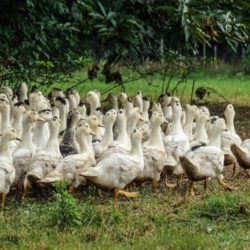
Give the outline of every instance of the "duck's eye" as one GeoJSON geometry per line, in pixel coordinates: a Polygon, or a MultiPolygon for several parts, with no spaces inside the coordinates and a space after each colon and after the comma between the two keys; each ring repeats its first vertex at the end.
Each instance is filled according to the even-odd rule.
{"type": "Polygon", "coordinates": [[[132,132],[136,133],[136,129],[132,132]]]}
{"type": "Polygon", "coordinates": [[[119,113],[122,114],[123,113],[120,109],[119,113]]]}

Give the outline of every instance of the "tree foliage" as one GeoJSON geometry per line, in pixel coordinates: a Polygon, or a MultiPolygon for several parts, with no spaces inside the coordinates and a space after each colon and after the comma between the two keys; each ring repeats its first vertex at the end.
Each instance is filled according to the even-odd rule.
{"type": "Polygon", "coordinates": [[[120,61],[127,62],[134,64],[142,62],[147,58],[158,60],[164,56],[169,61],[169,55],[175,53],[182,55],[194,55],[198,53],[200,44],[205,42],[209,45],[212,41],[225,44],[235,50],[240,46],[244,46],[248,42],[249,24],[248,20],[250,5],[247,1],[224,0],[220,1],[202,0],[123,0],[118,1],[110,0],[29,0],[2,0],[0,7],[0,64],[2,81],[6,78],[10,79],[10,75],[20,79],[26,78],[30,79],[32,75],[42,74],[43,72],[70,71],[85,65],[87,60],[96,60],[105,59],[110,64],[120,61]]]}

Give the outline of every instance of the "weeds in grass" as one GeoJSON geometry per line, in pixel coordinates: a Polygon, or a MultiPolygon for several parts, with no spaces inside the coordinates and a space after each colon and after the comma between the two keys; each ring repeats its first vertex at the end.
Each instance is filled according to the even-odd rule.
{"type": "Polygon", "coordinates": [[[62,182],[58,182],[60,183],[55,184],[56,191],[54,195],[54,201],[48,212],[47,216],[49,217],[50,223],[51,225],[56,226],[61,230],[65,229],[69,226],[73,226],[80,225],[81,223],[76,201],[66,188],[67,184],[62,182]]]}
{"type": "Polygon", "coordinates": [[[249,210],[249,201],[247,204],[247,198],[245,194],[241,193],[232,193],[232,194],[225,196],[227,195],[212,195],[207,198],[204,202],[203,205],[199,204],[199,206],[194,206],[190,212],[190,215],[198,217],[204,217],[215,220],[218,219],[223,218],[227,220],[234,220],[242,218],[249,218],[250,213],[249,210]]]}

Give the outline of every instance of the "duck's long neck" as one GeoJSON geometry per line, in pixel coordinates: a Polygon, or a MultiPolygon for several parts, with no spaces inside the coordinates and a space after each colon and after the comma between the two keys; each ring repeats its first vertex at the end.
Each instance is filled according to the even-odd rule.
{"type": "Polygon", "coordinates": [[[148,113],[149,107],[144,107],[143,105],[143,115],[144,121],[149,121],[149,114],[148,113]]]}
{"type": "Polygon", "coordinates": [[[228,116],[230,117],[226,117],[226,126],[228,131],[234,133],[235,133],[234,120],[234,116],[228,116]]]}
{"type": "Polygon", "coordinates": [[[112,109],[116,110],[117,112],[119,108],[118,107],[118,103],[117,98],[113,98],[112,101],[112,109]]]}
{"type": "Polygon", "coordinates": [[[33,125],[33,123],[28,122],[24,120],[23,125],[22,141],[18,146],[19,149],[23,148],[26,149],[33,150],[32,135],[32,130],[31,132],[33,125]]]}
{"type": "Polygon", "coordinates": [[[208,138],[207,133],[205,127],[205,122],[202,122],[197,120],[196,128],[195,130],[194,137],[195,139],[200,141],[203,142],[207,142],[208,138]]]}
{"type": "Polygon", "coordinates": [[[138,119],[133,119],[132,117],[127,120],[131,120],[127,123],[127,132],[129,136],[130,136],[133,131],[135,128],[138,122],[138,119]]]}
{"type": "Polygon", "coordinates": [[[18,135],[18,137],[20,137],[22,133],[23,116],[23,113],[19,113],[14,116],[13,125],[12,125],[13,127],[16,131],[18,135]]]}
{"type": "Polygon", "coordinates": [[[163,105],[162,108],[163,114],[165,118],[168,118],[172,116],[172,107],[168,105],[163,105]]]}
{"type": "Polygon", "coordinates": [[[170,132],[171,135],[181,134],[180,133],[184,134],[183,129],[181,123],[181,114],[175,113],[173,113],[172,122],[172,128],[170,132]]]}
{"type": "Polygon", "coordinates": [[[161,129],[160,125],[158,124],[152,124],[151,129],[151,131],[149,139],[147,144],[152,146],[156,146],[162,148],[164,151],[164,146],[162,138],[161,129]]]}
{"type": "Polygon", "coordinates": [[[101,104],[99,98],[95,98],[95,100],[94,101],[90,103],[90,114],[93,115],[95,114],[97,108],[101,107],[101,104]]]}
{"type": "Polygon", "coordinates": [[[3,110],[2,108],[1,117],[1,131],[4,132],[5,132],[7,128],[11,127],[10,120],[10,107],[8,104],[3,110]]]}
{"type": "Polygon", "coordinates": [[[67,117],[67,112],[66,107],[67,106],[64,105],[60,106],[59,111],[59,116],[61,121],[60,126],[60,131],[62,131],[66,129],[66,127],[67,121],[66,123],[67,117]]]}
{"type": "Polygon", "coordinates": [[[0,154],[0,155],[4,157],[11,158],[10,151],[10,141],[11,140],[7,139],[4,135],[1,141],[0,154]]]}
{"type": "Polygon", "coordinates": [[[186,122],[184,128],[185,132],[188,136],[190,139],[191,139],[193,132],[192,133],[193,127],[193,122],[195,117],[191,114],[187,114],[186,118],[186,122]]]}
{"type": "Polygon", "coordinates": [[[42,121],[38,121],[37,123],[36,121],[35,132],[33,136],[33,139],[38,139],[39,141],[39,138],[45,139],[43,138],[47,136],[46,135],[48,131],[46,131],[46,123],[42,121]]]}
{"type": "Polygon", "coordinates": [[[209,141],[208,145],[211,146],[218,147],[216,148],[221,149],[221,133],[217,131],[211,131],[210,134],[209,141]]]}
{"type": "Polygon", "coordinates": [[[143,104],[141,98],[139,101],[138,99],[137,106],[142,114],[143,110],[143,104]]]}
{"type": "Polygon", "coordinates": [[[26,92],[23,88],[20,92],[19,101],[23,102],[28,99],[27,90],[26,92]]]}
{"type": "Polygon", "coordinates": [[[107,146],[111,144],[113,140],[113,123],[107,123],[107,125],[105,127],[105,131],[103,139],[103,142],[102,143],[107,146]]]}
{"type": "Polygon", "coordinates": [[[133,108],[133,104],[128,101],[126,103],[125,101],[124,108],[125,109],[127,118],[129,117],[129,115],[131,112],[133,108]]]}
{"type": "Polygon", "coordinates": [[[82,135],[80,136],[79,134],[78,138],[78,142],[80,150],[81,155],[83,153],[88,153],[93,155],[92,140],[92,138],[88,138],[90,137],[86,135],[82,135]]]}
{"type": "Polygon", "coordinates": [[[50,136],[45,148],[45,149],[47,152],[60,154],[59,144],[58,135],[59,133],[59,129],[51,129],[50,132],[50,136]]]}
{"type": "Polygon", "coordinates": [[[131,143],[132,146],[131,151],[131,155],[133,155],[141,158],[142,162],[143,160],[143,158],[142,145],[140,140],[132,140],[131,143]]]}
{"type": "Polygon", "coordinates": [[[118,120],[118,123],[117,123],[119,130],[118,135],[116,141],[122,144],[125,144],[129,142],[127,141],[130,141],[129,137],[127,133],[127,131],[126,120],[118,120]]]}

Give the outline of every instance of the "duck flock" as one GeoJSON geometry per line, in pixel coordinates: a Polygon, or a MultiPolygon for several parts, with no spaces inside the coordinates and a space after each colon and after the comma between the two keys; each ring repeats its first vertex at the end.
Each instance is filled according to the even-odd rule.
{"type": "Polygon", "coordinates": [[[235,133],[234,120],[235,113],[233,105],[228,104],[224,113],[225,119],[217,116],[211,116],[208,108],[204,106],[186,105],[182,108],[180,101],[177,97],[164,94],[159,97],[158,102],[151,103],[139,90],[134,97],[129,97],[123,92],[119,95],[109,94],[105,101],[101,101],[99,92],[95,90],[89,91],[82,100],[77,90],[69,89],[65,93],[55,87],[46,98],[39,89],[34,88],[29,92],[26,84],[22,83],[15,96],[12,89],[6,86],[0,86],[0,197],[1,207],[4,207],[6,194],[12,189],[20,192],[23,197],[34,190],[52,187],[55,182],[66,181],[71,192],[75,191],[81,187],[93,184],[99,189],[110,190],[114,191],[114,201],[116,205],[119,195],[136,198],[139,193],[126,191],[129,184],[135,182],[151,181],[153,190],[157,188],[159,181],[163,180],[168,188],[175,185],[169,182],[169,175],[176,175],[176,185],[185,178],[190,181],[189,193],[194,196],[194,181],[204,181],[205,191],[210,178],[214,178],[227,190],[235,189],[223,181],[223,169],[225,165],[233,165],[233,176],[238,165],[246,171],[250,170],[250,139],[244,141],[235,133]]]}

